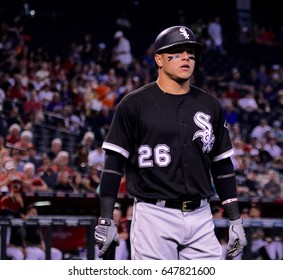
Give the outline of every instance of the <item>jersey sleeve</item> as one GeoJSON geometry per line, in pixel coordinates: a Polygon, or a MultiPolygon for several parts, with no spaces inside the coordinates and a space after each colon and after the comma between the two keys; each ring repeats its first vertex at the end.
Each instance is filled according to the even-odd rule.
{"type": "Polygon", "coordinates": [[[232,156],[234,152],[233,149],[230,136],[229,131],[223,111],[222,107],[220,105],[219,117],[219,121],[217,122],[216,133],[216,139],[213,158],[212,157],[212,161],[217,161],[228,158],[228,157],[232,156]]]}
{"type": "Polygon", "coordinates": [[[125,102],[121,101],[116,110],[109,130],[107,134],[104,142],[102,148],[113,151],[117,152],[127,158],[129,157],[130,152],[133,142],[133,136],[135,132],[135,118],[134,114],[130,111],[129,107],[125,102]]]}

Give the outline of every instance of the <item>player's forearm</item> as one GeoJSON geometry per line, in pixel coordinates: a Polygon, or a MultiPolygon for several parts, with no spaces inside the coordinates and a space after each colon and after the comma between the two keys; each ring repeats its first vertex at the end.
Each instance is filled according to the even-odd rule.
{"type": "Polygon", "coordinates": [[[125,161],[124,157],[117,153],[106,151],[106,157],[104,167],[101,177],[100,184],[100,216],[104,218],[108,218],[113,219],[113,213],[118,191],[120,186],[121,178],[125,161]]]}
{"type": "Polygon", "coordinates": [[[105,218],[107,218],[113,220],[113,213],[116,200],[116,198],[114,197],[113,197],[104,196],[100,197],[100,217],[105,218]]]}
{"type": "Polygon", "coordinates": [[[226,214],[230,220],[235,220],[239,218],[240,214],[238,204],[237,194],[236,181],[234,169],[233,165],[230,158],[228,158],[212,164],[211,170],[216,191],[220,199],[226,214]]]}
{"type": "Polygon", "coordinates": [[[223,160],[219,161],[213,163],[211,167],[211,172],[213,179],[216,191],[221,201],[226,201],[224,200],[232,199],[237,197],[236,182],[234,167],[230,158],[228,158],[223,160]]]}

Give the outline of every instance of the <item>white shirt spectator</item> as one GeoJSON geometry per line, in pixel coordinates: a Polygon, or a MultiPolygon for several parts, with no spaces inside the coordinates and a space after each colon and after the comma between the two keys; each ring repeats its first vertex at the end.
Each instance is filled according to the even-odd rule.
{"type": "Polygon", "coordinates": [[[113,49],[113,58],[116,62],[120,63],[127,68],[132,62],[131,45],[128,39],[126,38],[125,37],[122,31],[117,31],[114,36],[114,39],[118,40],[117,44],[116,45],[113,49]]]}
{"type": "Polygon", "coordinates": [[[254,97],[253,93],[249,92],[248,92],[245,97],[239,99],[238,103],[239,107],[245,111],[246,112],[250,112],[254,111],[258,109],[258,105],[254,97]]]}
{"type": "Polygon", "coordinates": [[[270,155],[274,158],[278,157],[282,155],[282,150],[277,143],[275,138],[271,138],[269,141],[269,143],[266,143],[263,148],[264,148],[265,151],[269,152],[270,155]]]}
{"type": "Polygon", "coordinates": [[[89,151],[88,160],[88,164],[89,166],[93,166],[99,164],[104,165],[105,157],[105,151],[101,147],[97,147],[96,149],[90,152],[89,151]]]}
{"type": "Polygon", "coordinates": [[[261,119],[259,125],[258,125],[255,127],[253,129],[251,133],[251,137],[253,138],[257,138],[259,140],[263,138],[266,133],[267,132],[272,130],[271,126],[268,125],[266,120],[265,119],[261,119]]]}
{"type": "Polygon", "coordinates": [[[211,41],[211,46],[208,47],[211,47],[213,49],[217,50],[224,54],[225,53],[223,45],[222,26],[219,17],[215,17],[213,21],[211,21],[208,25],[208,33],[210,37],[211,41]]]}

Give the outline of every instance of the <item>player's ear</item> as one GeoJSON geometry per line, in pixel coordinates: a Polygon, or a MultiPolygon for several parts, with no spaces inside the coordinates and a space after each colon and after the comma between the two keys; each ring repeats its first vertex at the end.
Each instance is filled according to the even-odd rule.
{"type": "Polygon", "coordinates": [[[160,54],[155,54],[155,63],[157,68],[161,68],[162,66],[162,58],[160,54]]]}

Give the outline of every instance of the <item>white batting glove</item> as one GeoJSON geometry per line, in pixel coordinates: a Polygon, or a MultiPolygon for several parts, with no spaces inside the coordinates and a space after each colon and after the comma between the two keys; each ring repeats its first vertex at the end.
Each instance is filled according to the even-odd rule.
{"type": "Polygon", "coordinates": [[[247,243],[245,232],[243,226],[243,222],[242,218],[238,218],[240,219],[230,221],[229,233],[229,240],[227,246],[228,252],[228,256],[233,258],[234,257],[238,256],[243,250],[243,249],[245,245],[246,247],[247,243]]]}
{"type": "Polygon", "coordinates": [[[118,233],[116,225],[115,225],[113,220],[106,218],[99,218],[98,223],[98,224],[95,229],[95,239],[96,243],[100,249],[99,258],[102,258],[104,256],[112,242],[113,241],[115,242],[117,246],[118,246],[120,242],[118,233]]]}

